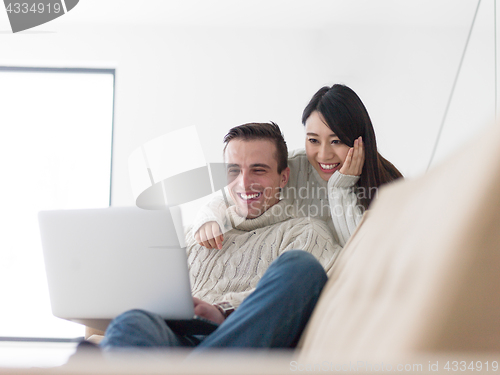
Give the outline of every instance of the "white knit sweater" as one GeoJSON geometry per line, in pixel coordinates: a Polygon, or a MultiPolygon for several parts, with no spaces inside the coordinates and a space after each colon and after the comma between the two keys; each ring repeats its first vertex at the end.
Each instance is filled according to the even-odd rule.
{"type": "Polygon", "coordinates": [[[233,206],[228,209],[228,215],[241,220],[234,220],[239,223],[236,229],[231,230],[224,234],[224,242],[221,250],[215,249],[210,250],[197,244],[194,239],[192,230],[187,233],[187,251],[193,295],[207,302],[212,303],[227,301],[236,307],[254,290],[258,282],[274,259],[287,250],[304,250],[313,254],[327,271],[331,268],[341,247],[332,240],[328,226],[320,220],[307,218],[296,218],[292,209],[284,210],[289,202],[282,200],[256,219],[240,218],[233,206]]]}
{"type": "MultiPolygon", "coordinates": [[[[289,153],[288,163],[291,171],[287,186],[283,189],[282,196],[294,204],[296,217],[314,217],[326,222],[336,242],[343,246],[354,232],[361,219],[363,213],[359,206],[354,187],[360,176],[344,175],[337,171],[331,177],[328,182],[323,180],[309,162],[304,150],[300,149],[289,153]]],[[[218,223],[224,233],[232,229],[232,223],[227,220],[226,208],[235,204],[226,193],[226,199],[221,196],[216,196],[198,212],[193,225],[193,234],[204,224],[210,221],[214,221],[218,223]]]]}

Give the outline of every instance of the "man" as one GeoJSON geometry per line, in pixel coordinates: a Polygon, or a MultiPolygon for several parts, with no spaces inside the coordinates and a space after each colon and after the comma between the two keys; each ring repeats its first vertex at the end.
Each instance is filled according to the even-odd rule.
{"type": "Polygon", "coordinates": [[[323,268],[327,270],[332,266],[340,248],[332,239],[327,225],[321,221],[308,218],[294,218],[293,205],[279,199],[280,191],[287,183],[290,171],[287,165],[287,147],[279,128],[275,123],[254,124],[242,125],[231,129],[225,138],[224,158],[227,165],[228,191],[236,205],[229,208],[227,214],[234,224],[234,229],[226,233],[223,247],[219,250],[210,250],[198,245],[190,231],[187,236],[187,250],[196,314],[222,325],[209,336],[180,335],[173,331],[160,316],[143,311],[134,310],[118,316],[109,326],[101,346],[105,348],[139,346],[180,346],[195,347],[199,350],[216,347],[294,347],[311,313],[327,278],[323,268]]]}

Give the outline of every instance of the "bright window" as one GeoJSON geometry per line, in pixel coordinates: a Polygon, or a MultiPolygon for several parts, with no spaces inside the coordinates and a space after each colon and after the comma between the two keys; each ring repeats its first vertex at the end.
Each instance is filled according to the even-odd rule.
{"type": "Polygon", "coordinates": [[[0,197],[2,201],[0,212],[1,235],[0,240],[0,284],[1,288],[0,337],[52,337],[67,338],[83,336],[84,330],[83,326],[53,317],[51,313],[37,218],[38,210],[47,209],[106,207],[110,205],[110,186],[113,116],[114,88],[114,70],[9,68],[0,67],[0,161],[2,180],[0,187],[0,197]]]}

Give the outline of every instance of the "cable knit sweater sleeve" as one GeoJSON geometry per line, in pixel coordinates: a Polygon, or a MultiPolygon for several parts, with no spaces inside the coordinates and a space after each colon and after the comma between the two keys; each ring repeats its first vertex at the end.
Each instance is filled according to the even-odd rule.
{"type": "Polygon", "coordinates": [[[355,185],[359,179],[359,176],[355,176],[345,175],[339,172],[335,172],[330,178],[328,182],[328,197],[332,221],[337,234],[340,245],[344,246],[356,229],[361,220],[363,212],[358,205],[357,197],[354,188],[355,185]]]}
{"type": "Polygon", "coordinates": [[[232,229],[230,222],[227,219],[225,213],[228,207],[234,204],[227,191],[223,194],[221,190],[216,194],[214,194],[212,198],[204,205],[198,211],[192,226],[192,234],[196,233],[204,224],[211,221],[216,221],[223,234],[232,229]]]}

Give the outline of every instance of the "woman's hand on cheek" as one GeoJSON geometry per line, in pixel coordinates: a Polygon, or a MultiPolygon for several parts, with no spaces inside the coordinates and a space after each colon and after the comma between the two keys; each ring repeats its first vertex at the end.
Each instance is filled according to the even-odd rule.
{"type": "Polygon", "coordinates": [[[364,146],[361,136],[357,139],[356,139],[352,148],[350,148],[345,160],[339,172],[345,175],[356,176],[360,176],[362,171],[365,159],[364,146]]]}

